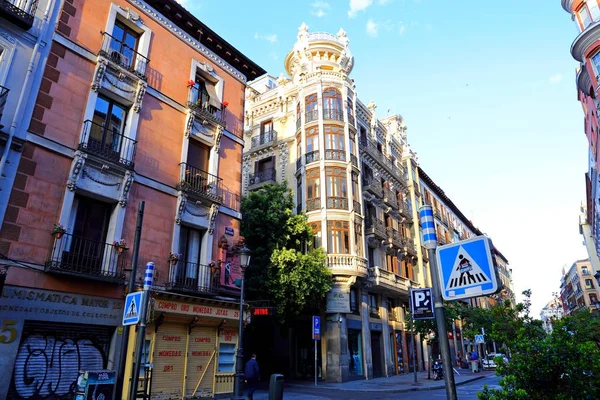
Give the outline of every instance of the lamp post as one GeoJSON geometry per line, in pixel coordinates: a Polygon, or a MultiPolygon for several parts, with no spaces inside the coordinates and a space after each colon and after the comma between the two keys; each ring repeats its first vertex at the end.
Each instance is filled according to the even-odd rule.
{"type": "Polygon", "coordinates": [[[245,246],[240,252],[241,285],[239,318],[238,335],[238,347],[236,357],[236,369],[234,385],[234,400],[244,400],[243,390],[244,367],[243,362],[243,333],[244,311],[244,291],[245,287],[244,283],[245,279],[245,269],[249,266],[251,255],[250,257],[251,251],[245,246]]]}

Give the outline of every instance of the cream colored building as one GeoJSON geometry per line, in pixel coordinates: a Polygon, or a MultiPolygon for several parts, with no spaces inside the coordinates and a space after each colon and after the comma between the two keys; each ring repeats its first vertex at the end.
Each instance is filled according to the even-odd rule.
{"type": "MultiPolygon", "coordinates": [[[[399,114],[378,119],[375,102],[364,103],[358,98],[354,82],[350,77],[354,61],[345,31],[341,30],[336,34],[312,32],[303,23],[298,32],[297,41],[283,63],[288,76],[266,76],[251,83],[246,92],[245,148],[243,159],[243,193],[248,193],[268,183],[286,181],[295,194],[298,212],[305,212],[317,238],[317,243],[327,251],[327,263],[334,276],[334,287],[328,296],[322,315],[325,320],[319,352],[321,376],[334,383],[360,377],[384,376],[412,371],[412,358],[418,357],[417,368],[423,369],[422,346],[415,345],[404,321],[409,289],[424,283],[422,269],[418,267],[419,249],[415,247],[414,217],[407,183],[408,175],[401,156],[407,147],[405,123],[399,114]]],[[[291,339],[294,349],[290,362],[299,369],[314,358],[311,342],[299,336],[291,339]]]]}

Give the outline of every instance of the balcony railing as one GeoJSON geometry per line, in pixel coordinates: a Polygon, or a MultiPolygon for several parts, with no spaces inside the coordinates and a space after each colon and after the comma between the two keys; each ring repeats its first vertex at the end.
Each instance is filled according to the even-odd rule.
{"type": "MultiPolygon", "coordinates": [[[[6,88],[7,87],[0,86],[0,121],[1,119],[3,114],[4,108],[5,107],[10,89],[6,88]]],[[[0,128],[2,128],[2,125],[0,125],[0,128]]]]}
{"type": "Polygon", "coordinates": [[[406,248],[407,252],[412,254],[415,255],[416,255],[416,247],[415,247],[413,239],[408,237],[404,237],[403,239],[404,247],[406,248]]]}
{"type": "Polygon", "coordinates": [[[192,166],[186,163],[180,163],[181,172],[180,181],[178,185],[178,189],[216,203],[222,203],[223,199],[223,179],[218,177],[200,169],[192,166]]]}
{"type": "Polygon", "coordinates": [[[264,145],[272,142],[276,140],[277,140],[277,132],[272,130],[270,131],[262,132],[258,135],[255,136],[251,138],[251,148],[252,148],[264,145]]]}
{"type": "Polygon", "coordinates": [[[84,122],[84,129],[83,136],[78,148],[83,151],[103,159],[123,166],[129,169],[134,169],[134,159],[137,141],[127,137],[120,133],[120,126],[115,126],[109,127],[88,120],[84,122]]]}
{"type": "Polygon", "coordinates": [[[327,264],[330,269],[335,273],[349,273],[352,275],[360,275],[367,276],[367,268],[365,259],[356,256],[337,254],[327,254],[327,264]]]}
{"type": "Polygon", "coordinates": [[[346,151],[342,150],[326,149],[325,152],[325,159],[328,160],[334,160],[346,162],[346,151]]]}
{"type": "Polygon", "coordinates": [[[214,295],[218,294],[220,287],[220,267],[204,265],[192,262],[184,262],[180,260],[175,264],[170,264],[169,279],[167,285],[167,290],[178,292],[204,294],[210,294],[214,295]]]}
{"type": "Polygon", "coordinates": [[[326,199],[327,207],[329,209],[335,209],[348,210],[348,199],[344,197],[329,197],[329,195],[326,199]]]}
{"type": "Polygon", "coordinates": [[[401,175],[401,171],[398,171],[398,168],[394,168],[394,163],[384,154],[380,150],[379,152],[378,143],[375,142],[365,137],[361,137],[360,142],[361,146],[366,149],[372,156],[382,164],[392,170],[395,174],[399,176],[401,175]]]}
{"type": "Polygon", "coordinates": [[[370,317],[375,318],[380,318],[379,310],[378,307],[369,306],[369,313],[370,317]]]}
{"type": "Polygon", "coordinates": [[[365,226],[367,234],[375,234],[383,239],[387,238],[387,233],[384,221],[378,218],[374,217],[370,217],[365,220],[365,226]]]}
{"type": "Polygon", "coordinates": [[[404,243],[401,235],[399,231],[391,227],[388,227],[387,230],[388,236],[391,240],[393,245],[397,246],[398,247],[403,247],[404,243]]]}
{"type": "Polygon", "coordinates": [[[276,172],[275,168],[268,168],[268,169],[257,171],[249,175],[249,186],[257,185],[261,183],[268,182],[276,182],[276,172]]]}
{"type": "Polygon", "coordinates": [[[132,73],[144,80],[146,80],[146,69],[149,62],[149,59],[143,56],[134,49],[105,32],[103,32],[103,41],[100,54],[119,66],[132,73]]]}
{"type": "Polygon", "coordinates": [[[301,169],[302,165],[302,158],[300,155],[296,161],[296,168],[297,170],[301,169]]]}
{"type": "Polygon", "coordinates": [[[313,121],[318,120],[318,110],[315,109],[315,110],[305,112],[305,123],[308,123],[313,121]]]}
{"type": "Polygon", "coordinates": [[[350,155],[351,163],[354,167],[358,168],[358,157],[357,159],[356,155],[352,154],[350,155]]]}
{"type": "Polygon", "coordinates": [[[21,28],[27,30],[33,26],[34,19],[38,4],[38,0],[22,1],[24,0],[0,0],[0,14],[5,18],[21,28]]]}
{"type": "Polygon", "coordinates": [[[362,214],[362,210],[361,203],[359,201],[355,200],[353,200],[353,211],[357,213],[362,214]]]}
{"type": "Polygon", "coordinates": [[[187,106],[201,118],[218,125],[226,127],[223,110],[210,104],[210,101],[206,95],[201,93],[197,86],[189,86],[188,95],[188,99],[187,106]]]}
{"type": "Polygon", "coordinates": [[[407,217],[412,218],[412,211],[407,202],[402,202],[400,209],[401,213],[407,217]]]}
{"type": "Polygon", "coordinates": [[[124,276],[123,272],[126,261],[126,249],[115,245],[94,240],[65,233],[59,236],[55,236],[54,243],[50,253],[49,258],[45,265],[46,270],[50,272],[74,276],[88,277],[94,279],[119,283],[124,283],[124,276]]]}
{"type": "Polygon", "coordinates": [[[388,319],[389,321],[400,322],[399,313],[395,310],[388,310],[388,319]]]}
{"type": "Polygon", "coordinates": [[[389,188],[383,187],[383,201],[390,206],[395,209],[398,209],[398,205],[397,198],[393,191],[389,188]]]}
{"type": "Polygon", "coordinates": [[[363,187],[363,189],[369,191],[374,194],[380,197],[384,196],[383,195],[383,188],[381,182],[370,176],[365,176],[363,175],[362,183],[363,187]]]}
{"type": "Polygon", "coordinates": [[[353,115],[349,114],[347,114],[348,120],[349,125],[354,126],[355,126],[355,117],[353,115]]]}
{"type": "Polygon", "coordinates": [[[311,199],[307,199],[307,204],[306,209],[307,213],[309,211],[319,210],[321,207],[321,199],[319,198],[315,198],[311,199]]]}
{"type": "Polygon", "coordinates": [[[311,162],[316,162],[320,160],[320,154],[319,150],[317,150],[313,151],[307,152],[305,156],[306,160],[306,164],[313,163],[311,162]]]}
{"type": "Polygon", "coordinates": [[[323,111],[323,115],[324,119],[328,120],[332,120],[343,121],[343,114],[342,110],[325,108],[323,111]]]}

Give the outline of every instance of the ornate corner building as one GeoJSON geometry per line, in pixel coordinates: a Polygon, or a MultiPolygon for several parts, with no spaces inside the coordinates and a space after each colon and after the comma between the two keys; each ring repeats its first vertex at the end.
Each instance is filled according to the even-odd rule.
{"type": "MultiPolygon", "coordinates": [[[[354,82],[350,77],[354,61],[345,31],[341,30],[336,34],[309,31],[303,23],[298,32],[297,41],[283,62],[288,76],[266,76],[251,83],[246,92],[245,145],[243,163],[243,192],[247,194],[267,183],[287,181],[296,196],[297,212],[305,212],[320,246],[327,251],[327,263],[334,276],[334,287],[327,297],[323,340],[319,349],[321,375],[329,381],[338,382],[358,377],[385,376],[412,370],[412,357],[418,357],[417,368],[423,369],[421,346],[415,353],[414,342],[404,322],[404,311],[408,305],[409,288],[423,283],[413,242],[415,233],[407,183],[407,171],[401,158],[406,146],[406,127],[401,115],[377,118],[375,102],[363,103],[357,96],[354,82]]],[[[311,342],[297,337],[298,353],[292,356],[292,364],[299,365],[314,358],[311,342]]]]}
{"type": "Polygon", "coordinates": [[[579,222],[580,230],[587,250],[593,274],[599,284],[600,282],[600,176],[598,175],[600,158],[600,150],[598,145],[600,122],[598,112],[600,108],[600,101],[597,96],[600,79],[600,2],[596,0],[561,0],[561,4],[564,10],[570,14],[579,32],[571,47],[571,56],[581,64],[577,69],[575,82],[577,89],[577,97],[582,106],[584,114],[584,132],[588,141],[588,169],[585,175],[586,189],[586,199],[581,208],[582,213],[579,222]]]}

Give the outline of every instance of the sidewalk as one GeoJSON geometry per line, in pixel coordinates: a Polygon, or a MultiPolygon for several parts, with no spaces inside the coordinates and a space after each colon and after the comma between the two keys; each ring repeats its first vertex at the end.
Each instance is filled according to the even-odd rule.
{"type": "MultiPolygon", "coordinates": [[[[304,393],[295,395],[293,390],[301,388],[305,390],[314,389],[316,392],[324,389],[331,390],[366,392],[382,392],[395,393],[441,389],[445,388],[444,380],[435,381],[432,379],[427,380],[427,372],[417,372],[417,382],[414,381],[414,374],[396,375],[384,378],[378,378],[367,380],[362,380],[339,383],[320,383],[315,387],[313,382],[297,381],[286,382],[285,387],[285,398],[288,399],[300,398],[310,400],[318,400],[324,398],[317,396],[311,396],[304,393]]],[[[465,369],[458,369],[459,374],[454,373],[454,380],[457,386],[493,375],[495,371],[484,371],[473,373],[469,370],[465,369]]],[[[254,398],[258,400],[268,399],[268,393],[262,391],[255,394],[254,398]]]]}

